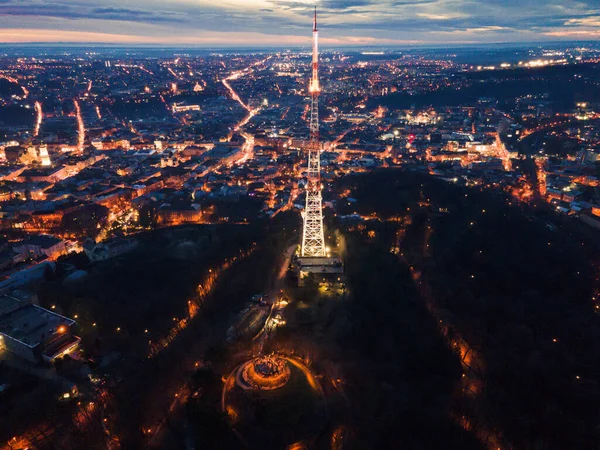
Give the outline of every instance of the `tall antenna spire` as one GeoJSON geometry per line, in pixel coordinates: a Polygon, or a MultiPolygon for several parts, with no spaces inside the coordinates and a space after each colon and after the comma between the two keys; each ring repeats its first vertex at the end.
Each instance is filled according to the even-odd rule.
{"type": "Polygon", "coordinates": [[[311,98],[310,137],[308,143],[308,161],[306,203],[304,214],[304,221],[302,245],[302,257],[327,257],[324,235],[322,209],[322,191],[320,175],[320,158],[321,148],[319,132],[319,119],[318,102],[320,91],[318,70],[319,60],[318,44],[317,11],[315,6],[313,29],[312,74],[309,86],[311,98]]]}
{"type": "MultiPolygon", "coordinates": [[[[313,25],[313,37],[312,60],[312,76],[309,88],[312,97],[318,97],[320,89],[319,82],[318,70],[319,60],[318,37],[317,20],[317,11],[315,6],[314,20],[313,25]]],[[[311,126],[311,133],[315,130],[311,124],[311,126]]]]}

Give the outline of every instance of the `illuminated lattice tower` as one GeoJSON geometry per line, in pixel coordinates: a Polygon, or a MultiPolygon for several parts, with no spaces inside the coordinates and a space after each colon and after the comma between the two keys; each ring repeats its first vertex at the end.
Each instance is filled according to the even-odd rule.
{"type": "Polygon", "coordinates": [[[313,28],[312,75],[309,89],[311,96],[310,136],[308,146],[308,167],[306,193],[306,206],[303,220],[302,257],[326,257],[326,251],[323,226],[322,203],[322,188],[320,176],[320,158],[321,148],[319,134],[319,122],[318,101],[320,90],[318,72],[318,44],[317,13],[315,8],[313,28]]]}

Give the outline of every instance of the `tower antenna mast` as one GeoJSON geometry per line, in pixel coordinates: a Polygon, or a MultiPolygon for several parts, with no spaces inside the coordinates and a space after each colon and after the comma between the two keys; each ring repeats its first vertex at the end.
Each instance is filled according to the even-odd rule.
{"type": "Polygon", "coordinates": [[[315,5],[313,28],[312,69],[312,75],[309,86],[311,99],[310,134],[308,145],[308,165],[306,199],[306,207],[304,213],[303,235],[301,252],[303,257],[327,257],[324,237],[322,207],[322,190],[320,174],[320,158],[321,148],[319,132],[319,113],[318,102],[320,91],[318,68],[319,64],[317,19],[317,10],[315,5]]]}

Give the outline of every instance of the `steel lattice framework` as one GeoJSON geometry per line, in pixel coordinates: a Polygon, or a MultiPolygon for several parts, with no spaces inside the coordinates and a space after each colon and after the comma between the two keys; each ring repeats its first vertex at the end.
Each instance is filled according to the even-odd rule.
{"type": "Polygon", "coordinates": [[[312,76],[309,89],[311,97],[310,136],[308,146],[308,167],[306,193],[306,205],[304,216],[302,247],[302,256],[309,257],[327,257],[326,251],[323,226],[322,203],[322,188],[320,176],[320,157],[321,149],[319,133],[319,123],[318,100],[320,92],[318,69],[319,60],[318,51],[317,11],[315,6],[313,29],[312,76]]]}

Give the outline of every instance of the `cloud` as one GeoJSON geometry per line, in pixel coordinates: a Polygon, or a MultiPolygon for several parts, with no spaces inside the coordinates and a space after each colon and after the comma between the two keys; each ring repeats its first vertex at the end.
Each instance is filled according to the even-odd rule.
{"type": "Polygon", "coordinates": [[[26,41],[28,36],[16,30],[31,30],[31,42],[44,30],[49,33],[63,32],[70,39],[78,33],[95,33],[94,37],[105,36],[127,43],[132,40],[158,43],[161,39],[165,42],[220,42],[224,45],[236,43],[234,37],[244,33],[253,39],[246,41],[246,45],[270,43],[284,45],[293,41],[303,45],[309,43],[312,9],[316,1],[319,9],[322,36],[338,44],[354,45],[358,42],[382,43],[407,42],[446,42],[449,36],[460,41],[463,37],[470,42],[479,38],[485,42],[522,39],[541,40],[552,38],[585,36],[595,39],[600,22],[600,2],[596,0],[224,0],[220,2],[209,0],[66,0],[0,0],[0,40],[7,42],[26,41]]]}
{"type": "Polygon", "coordinates": [[[588,16],[590,17],[578,18],[570,19],[565,22],[565,25],[568,26],[574,25],[579,26],[600,27],[600,16],[588,16]]]}
{"type": "Polygon", "coordinates": [[[577,38],[581,39],[600,38],[600,30],[564,30],[562,31],[554,31],[544,33],[548,36],[564,38],[577,38]]]}
{"type": "Polygon", "coordinates": [[[444,20],[449,20],[453,19],[458,18],[468,17],[468,15],[459,13],[445,14],[419,13],[417,13],[417,17],[421,17],[426,19],[435,21],[444,20]]]}
{"type": "Polygon", "coordinates": [[[141,8],[137,9],[110,6],[102,7],[95,7],[89,4],[78,4],[74,2],[51,2],[27,1],[27,0],[16,2],[10,0],[0,5],[0,16],[5,17],[13,17],[16,22],[22,16],[45,17],[53,17],[65,19],[95,19],[129,21],[139,21],[151,23],[160,22],[173,22],[181,18],[181,14],[176,11],[153,10],[153,11],[141,8]]]}

